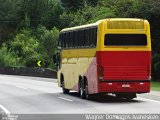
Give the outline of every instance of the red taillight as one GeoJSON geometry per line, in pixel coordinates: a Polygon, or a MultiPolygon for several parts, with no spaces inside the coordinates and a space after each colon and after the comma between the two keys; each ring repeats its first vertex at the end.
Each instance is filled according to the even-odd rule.
{"type": "Polygon", "coordinates": [[[148,79],[149,80],[151,80],[152,79],[151,74],[151,66],[149,64],[147,67],[148,79]]]}
{"type": "Polygon", "coordinates": [[[99,71],[99,79],[102,80],[103,80],[104,74],[104,70],[103,66],[100,66],[99,71]]]}

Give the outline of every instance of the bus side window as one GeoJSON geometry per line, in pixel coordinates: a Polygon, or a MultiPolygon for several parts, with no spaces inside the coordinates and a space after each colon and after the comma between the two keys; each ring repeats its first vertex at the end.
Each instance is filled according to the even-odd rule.
{"type": "Polygon", "coordinates": [[[69,43],[70,45],[69,40],[70,42],[69,35],[69,31],[67,34],[67,46],[68,44],[67,48],[69,48],[69,43]]]}
{"type": "Polygon", "coordinates": [[[65,33],[63,33],[63,48],[67,47],[66,46],[66,44],[65,33]]]}
{"type": "Polygon", "coordinates": [[[93,34],[94,36],[94,28],[90,28],[90,47],[94,47],[94,39],[92,38],[94,38],[93,34]]]}
{"type": "Polygon", "coordinates": [[[73,32],[70,32],[70,47],[73,48],[73,32]]]}
{"type": "Polygon", "coordinates": [[[85,32],[86,31],[82,30],[82,39],[81,37],[82,41],[82,47],[85,47],[85,32]]]}
{"type": "Polygon", "coordinates": [[[75,48],[75,31],[73,31],[73,48],[75,48]]]}
{"type": "Polygon", "coordinates": [[[76,36],[74,35],[76,35],[74,30],[73,33],[73,48],[75,48],[75,46],[76,36]]]}
{"type": "Polygon", "coordinates": [[[84,37],[85,35],[84,39],[85,37],[84,42],[84,47],[88,46],[87,45],[86,42],[87,44],[87,39],[86,28],[84,31],[84,37]]]}
{"type": "Polygon", "coordinates": [[[89,40],[88,38],[89,41],[89,45],[87,46],[91,47],[92,41],[91,33],[91,29],[92,28],[88,29],[88,34],[89,40]]]}
{"type": "Polygon", "coordinates": [[[72,33],[68,32],[68,48],[71,48],[71,34],[72,33]]]}
{"type": "Polygon", "coordinates": [[[80,35],[81,31],[79,29],[78,32],[78,40],[77,38],[78,42],[77,40],[78,45],[78,49],[80,47],[80,43],[81,37],[80,39],[81,36],[80,35]]]}
{"type": "Polygon", "coordinates": [[[79,47],[79,35],[77,30],[76,33],[76,47],[79,47]]]}
{"type": "Polygon", "coordinates": [[[59,37],[58,46],[61,47],[62,39],[62,34],[59,34],[59,37]]]}
{"type": "Polygon", "coordinates": [[[78,47],[78,31],[76,31],[75,38],[76,38],[75,41],[75,47],[78,47]]]}
{"type": "Polygon", "coordinates": [[[66,48],[70,47],[69,46],[69,35],[70,34],[66,33],[66,48]]]}
{"type": "Polygon", "coordinates": [[[85,32],[85,46],[88,47],[89,47],[89,40],[90,42],[89,37],[89,29],[86,29],[85,32]]]}
{"type": "Polygon", "coordinates": [[[94,28],[94,32],[93,37],[94,35],[93,40],[94,46],[97,46],[97,28],[94,28]]]}
{"type": "Polygon", "coordinates": [[[80,42],[79,40],[79,45],[82,49],[83,45],[83,30],[80,30],[80,40],[79,38],[80,42]]]}
{"type": "Polygon", "coordinates": [[[60,38],[61,44],[62,49],[63,47],[63,33],[61,33],[61,40],[60,38]]]}
{"type": "Polygon", "coordinates": [[[81,30],[79,30],[79,48],[81,48],[81,30]]]}
{"type": "Polygon", "coordinates": [[[78,30],[78,46],[80,49],[81,45],[81,32],[82,31],[78,30]]]}

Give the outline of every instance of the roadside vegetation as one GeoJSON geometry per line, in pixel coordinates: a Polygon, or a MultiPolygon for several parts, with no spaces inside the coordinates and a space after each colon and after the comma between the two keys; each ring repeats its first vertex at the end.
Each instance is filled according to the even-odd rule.
{"type": "Polygon", "coordinates": [[[119,17],[120,18],[141,18],[149,20],[151,25],[152,43],[152,49],[153,47],[152,56],[152,73],[154,80],[160,79],[160,73],[159,75],[160,67],[160,11],[160,1],[158,0],[96,0],[0,0],[0,62],[0,66],[16,66],[33,67],[37,67],[37,61],[40,60],[42,61],[42,67],[54,69],[56,64],[53,61],[53,55],[55,54],[59,32],[62,28],[74,26],[95,22],[100,19],[119,17]]]}
{"type": "Polygon", "coordinates": [[[160,91],[160,82],[158,82],[152,81],[151,86],[151,90],[160,91]]]}

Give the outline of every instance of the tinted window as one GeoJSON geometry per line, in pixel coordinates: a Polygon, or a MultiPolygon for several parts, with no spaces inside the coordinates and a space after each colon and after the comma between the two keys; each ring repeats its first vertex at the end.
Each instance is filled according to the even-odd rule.
{"type": "Polygon", "coordinates": [[[94,45],[94,38],[93,40],[94,36],[94,31],[92,27],[90,30],[90,46],[93,47],[94,45]]]}
{"type": "Polygon", "coordinates": [[[86,28],[77,30],[69,31],[61,33],[60,32],[59,41],[59,46],[61,43],[61,47],[64,48],[82,48],[87,47],[85,48],[92,47],[96,47],[97,41],[97,27],[94,27],[90,28],[86,28]]]}
{"type": "Polygon", "coordinates": [[[93,31],[93,43],[95,47],[97,44],[97,28],[94,28],[93,31]]]}
{"type": "Polygon", "coordinates": [[[68,35],[69,34],[65,33],[65,38],[66,44],[65,45],[67,49],[68,47],[68,42],[69,44],[68,39],[68,35]]]}
{"type": "Polygon", "coordinates": [[[82,44],[82,47],[85,47],[85,32],[86,31],[82,30],[82,36],[81,40],[82,44]]]}
{"type": "Polygon", "coordinates": [[[85,32],[85,46],[88,47],[90,46],[90,29],[86,29],[85,32]]]}
{"type": "Polygon", "coordinates": [[[67,32],[68,38],[67,37],[68,43],[68,48],[72,47],[71,46],[71,37],[70,39],[71,36],[70,35],[72,34],[68,33],[67,32]]]}
{"type": "Polygon", "coordinates": [[[76,47],[76,32],[74,30],[73,35],[73,48],[76,47]]]}
{"type": "Polygon", "coordinates": [[[63,48],[67,47],[66,46],[66,36],[67,35],[63,34],[63,40],[62,38],[63,44],[63,48]]]}
{"type": "Polygon", "coordinates": [[[78,47],[78,31],[76,31],[75,34],[75,47],[78,47]]]}
{"type": "Polygon", "coordinates": [[[147,36],[144,34],[106,34],[105,37],[104,45],[108,46],[112,45],[119,46],[131,46],[133,45],[138,46],[142,46],[147,45],[147,36]]]}
{"type": "Polygon", "coordinates": [[[71,46],[69,47],[73,48],[73,32],[70,32],[70,44],[71,46]]]}
{"type": "Polygon", "coordinates": [[[61,46],[62,44],[62,34],[60,34],[59,37],[58,46],[61,46]]]}
{"type": "Polygon", "coordinates": [[[81,31],[79,29],[77,37],[78,47],[80,47],[81,43],[81,31]]]}

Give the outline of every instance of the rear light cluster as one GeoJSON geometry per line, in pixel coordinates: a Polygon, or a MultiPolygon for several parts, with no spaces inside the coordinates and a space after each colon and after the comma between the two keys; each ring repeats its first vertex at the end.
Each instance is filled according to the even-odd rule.
{"type": "Polygon", "coordinates": [[[147,68],[148,76],[148,80],[151,80],[152,79],[151,74],[151,66],[149,64],[147,68]]]}
{"type": "Polygon", "coordinates": [[[151,80],[153,78],[150,76],[148,76],[148,80],[151,80]]]}
{"type": "Polygon", "coordinates": [[[102,80],[104,79],[104,70],[103,66],[100,66],[99,69],[99,79],[102,80]]]}

